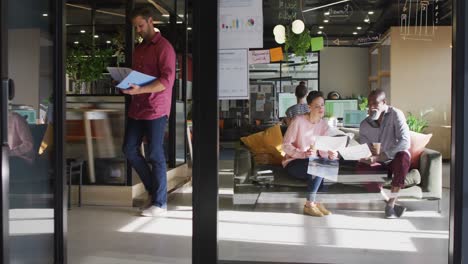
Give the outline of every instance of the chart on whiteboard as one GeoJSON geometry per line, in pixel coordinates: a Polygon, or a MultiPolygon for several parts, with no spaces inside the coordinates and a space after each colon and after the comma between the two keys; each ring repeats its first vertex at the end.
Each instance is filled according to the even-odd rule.
{"type": "Polygon", "coordinates": [[[262,0],[219,0],[219,18],[218,22],[219,40],[219,49],[257,48],[263,48],[263,17],[262,0]]]}
{"type": "Polygon", "coordinates": [[[219,64],[218,67],[218,79],[219,99],[222,100],[249,99],[249,86],[248,63],[248,50],[244,49],[245,50],[219,50],[218,55],[219,64]]]}

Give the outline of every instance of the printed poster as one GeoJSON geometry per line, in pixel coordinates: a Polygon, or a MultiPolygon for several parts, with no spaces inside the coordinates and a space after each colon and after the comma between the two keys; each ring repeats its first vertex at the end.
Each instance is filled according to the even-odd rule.
{"type": "Polygon", "coordinates": [[[218,50],[218,79],[219,99],[224,100],[249,99],[249,89],[250,91],[249,82],[248,52],[245,48],[241,50],[218,50]]]}
{"type": "Polygon", "coordinates": [[[219,17],[218,21],[219,41],[219,49],[238,49],[259,48],[263,48],[263,0],[219,0],[219,17]]]}

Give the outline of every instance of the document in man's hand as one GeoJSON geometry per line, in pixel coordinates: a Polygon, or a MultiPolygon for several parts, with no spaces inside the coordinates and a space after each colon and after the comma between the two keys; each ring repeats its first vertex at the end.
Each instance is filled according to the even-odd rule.
{"type": "Polygon", "coordinates": [[[347,144],[347,136],[332,137],[330,136],[318,136],[315,141],[315,148],[319,150],[328,151],[330,150],[335,151],[339,149],[345,148],[347,144]]]}
{"type": "Polygon", "coordinates": [[[124,67],[107,67],[107,69],[111,75],[112,79],[116,81],[120,82],[132,72],[132,69],[124,67]]]}
{"type": "Polygon", "coordinates": [[[135,84],[141,86],[145,85],[157,79],[156,78],[156,77],[141,73],[141,72],[136,71],[132,71],[129,75],[124,78],[116,87],[120,88],[121,89],[126,89],[130,88],[130,84],[135,84]]]}
{"type": "Polygon", "coordinates": [[[361,159],[370,157],[372,154],[367,144],[361,144],[363,145],[359,145],[345,148],[338,150],[339,154],[343,157],[344,160],[359,160],[361,159]]]}

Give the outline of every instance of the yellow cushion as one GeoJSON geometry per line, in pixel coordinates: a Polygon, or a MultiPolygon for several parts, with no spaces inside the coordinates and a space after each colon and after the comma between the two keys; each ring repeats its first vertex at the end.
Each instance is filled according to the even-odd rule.
{"type": "Polygon", "coordinates": [[[283,158],[282,147],[283,137],[281,131],[280,125],[279,124],[264,130],[266,131],[259,132],[246,137],[242,137],[241,140],[250,150],[253,153],[255,161],[259,164],[265,164],[280,165],[283,158]]]}

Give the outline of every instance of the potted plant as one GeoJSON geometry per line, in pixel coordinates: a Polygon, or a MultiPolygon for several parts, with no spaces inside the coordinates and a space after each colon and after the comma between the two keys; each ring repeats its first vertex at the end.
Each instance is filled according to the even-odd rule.
{"type": "Polygon", "coordinates": [[[101,79],[108,65],[113,54],[112,48],[102,48],[95,45],[89,40],[85,39],[78,44],[77,44],[67,50],[66,65],[66,71],[69,77],[73,81],[74,87],[74,93],[89,93],[97,80],[101,79]]]}
{"type": "Polygon", "coordinates": [[[364,111],[366,111],[368,108],[368,99],[367,97],[359,96],[358,97],[358,104],[359,110],[364,111]]]}
{"type": "Polygon", "coordinates": [[[296,56],[300,56],[303,63],[307,63],[307,51],[309,51],[311,47],[311,40],[310,31],[306,29],[305,28],[303,32],[299,34],[295,34],[290,27],[286,27],[285,52],[289,52],[290,49],[296,56]]]}
{"type": "Polygon", "coordinates": [[[425,130],[424,129],[428,127],[428,121],[424,118],[425,114],[418,117],[419,116],[414,115],[410,112],[409,111],[406,120],[407,123],[411,132],[412,131],[419,133],[421,133],[425,130]]]}

